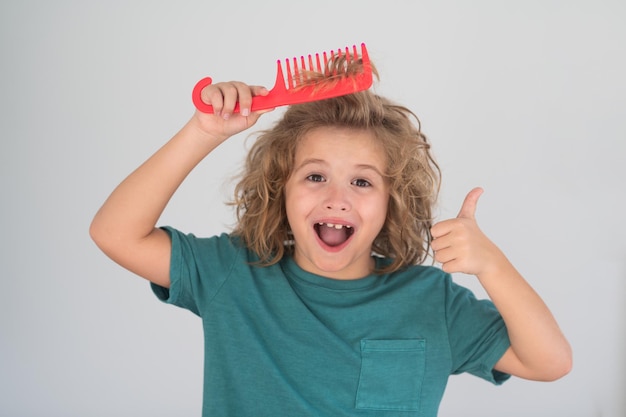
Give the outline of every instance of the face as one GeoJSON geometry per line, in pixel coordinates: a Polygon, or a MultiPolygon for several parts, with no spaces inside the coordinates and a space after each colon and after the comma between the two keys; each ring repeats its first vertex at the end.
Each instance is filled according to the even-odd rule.
{"type": "Polygon", "coordinates": [[[370,132],[341,128],[318,128],[308,133],[300,142],[296,151],[293,171],[285,186],[286,213],[295,241],[294,258],[297,264],[307,271],[333,279],[357,279],[370,274],[375,266],[371,255],[372,243],[384,225],[389,197],[388,187],[383,175],[386,165],[383,149],[370,132]]]}

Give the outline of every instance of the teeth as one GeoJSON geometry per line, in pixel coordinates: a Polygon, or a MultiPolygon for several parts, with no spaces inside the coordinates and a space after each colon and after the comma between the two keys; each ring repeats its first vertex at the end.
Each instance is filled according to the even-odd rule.
{"type": "Polygon", "coordinates": [[[337,224],[320,222],[317,224],[322,225],[326,225],[326,227],[338,229],[338,230],[343,228],[344,227],[348,228],[348,229],[352,227],[348,225],[345,225],[337,224]]]}

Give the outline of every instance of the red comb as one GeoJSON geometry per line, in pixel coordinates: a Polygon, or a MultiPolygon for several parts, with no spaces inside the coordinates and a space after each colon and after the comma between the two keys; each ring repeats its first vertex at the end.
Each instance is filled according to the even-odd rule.
{"type": "MultiPolygon", "coordinates": [[[[275,85],[266,96],[254,96],[252,102],[251,111],[273,108],[279,106],[295,104],[325,99],[349,94],[368,89],[373,83],[372,69],[366,46],[362,42],[361,47],[361,66],[358,72],[351,72],[359,58],[356,45],[352,49],[348,47],[327,53],[310,55],[306,58],[302,55],[299,61],[295,57],[291,60],[285,59],[285,73],[280,61],[277,61],[277,72],[275,85]],[[332,64],[339,62],[338,66],[332,64]]],[[[199,81],[195,86],[192,93],[192,99],[195,106],[199,111],[206,113],[213,113],[213,107],[201,100],[201,93],[204,88],[212,83],[212,79],[208,77],[199,81]]],[[[237,103],[233,112],[239,112],[239,103],[237,103]]]]}

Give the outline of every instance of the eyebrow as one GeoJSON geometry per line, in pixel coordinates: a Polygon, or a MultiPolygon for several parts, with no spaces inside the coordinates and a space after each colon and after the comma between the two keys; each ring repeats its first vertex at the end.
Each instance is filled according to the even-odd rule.
{"type": "MultiPolygon", "coordinates": [[[[299,170],[308,165],[312,164],[316,164],[329,165],[325,160],[317,158],[306,158],[299,166],[295,167],[294,172],[299,170]]],[[[383,178],[386,176],[382,174],[378,168],[373,165],[369,164],[357,164],[355,168],[361,169],[365,169],[373,171],[383,178]]]]}
{"type": "Polygon", "coordinates": [[[294,168],[294,171],[296,171],[301,169],[305,166],[311,164],[315,164],[319,163],[320,164],[327,165],[327,164],[324,160],[315,158],[306,158],[301,164],[294,168]]]}

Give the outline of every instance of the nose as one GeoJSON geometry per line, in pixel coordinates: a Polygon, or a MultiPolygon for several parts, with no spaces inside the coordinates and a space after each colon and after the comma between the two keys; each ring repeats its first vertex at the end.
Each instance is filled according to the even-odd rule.
{"type": "Polygon", "coordinates": [[[324,206],[327,210],[348,211],[351,209],[351,203],[349,200],[347,191],[339,186],[333,185],[329,185],[327,188],[327,194],[325,195],[324,206]]]}

